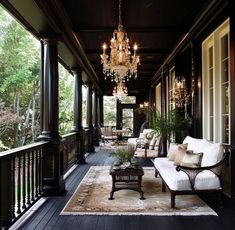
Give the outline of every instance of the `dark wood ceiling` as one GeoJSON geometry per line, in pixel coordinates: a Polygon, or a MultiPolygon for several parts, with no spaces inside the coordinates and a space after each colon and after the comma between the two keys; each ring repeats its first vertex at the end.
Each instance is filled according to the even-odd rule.
{"type": "MultiPolygon", "coordinates": [[[[130,39],[130,44],[133,45],[136,41],[139,47],[138,52],[141,59],[141,64],[138,68],[138,78],[129,82],[129,92],[132,88],[136,92],[140,92],[148,87],[156,72],[177,44],[188,31],[190,27],[202,8],[205,7],[206,0],[127,0],[122,0],[121,15],[123,25],[130,39]]],[[[102,66],[100,62],[100,55],[102,52],[102,45],[105,41],[108,45],[114,29],[116,29],[118,24],[118,0],[101,0],[97,1],[91,0],[82,1],[74,0],[63,0],[63,5],[71,21],[75,33],[82,45],[86,54],[98,77],[102,82],[104,78],[102,71],[102,66]]],[[[106,92],[110,90],[110,82],[103,81],[102,86],[106,92]]]]}
{"type": "MultiPolygon", "coordinates": [[[[107,94],[111,94],[114,86],[109,81],[105,81],[100,60],[100,55],[102,52],[102,45],[104,42],[109,43],[113,30],[117,28],[118,22],[118,6],[119,0],[49,0],[45,1],[37,0],[27,0],[23,1],[13,0],[2,0],[1,4],[8,10],[30,31],[36,36],[40,38],[47,34],[59,34],[60,38],[58,49],[60,60],[70,68],[76,65],[82,66],[87,75],[91,77],[95,87],[107,94]]],[[[216,0],[122,0],[121,15],[123,25],[127,32],[131,47],[135,42],[139,45],[138,53],[140,57],[141,64],[138,68],[138,76],[136,80],[130,80],[127,85],[130,94],[145,92],[154,80],[159,69],[185,35],[189,32],[190,28],[208,5],[216,2],[216,0]]]]}

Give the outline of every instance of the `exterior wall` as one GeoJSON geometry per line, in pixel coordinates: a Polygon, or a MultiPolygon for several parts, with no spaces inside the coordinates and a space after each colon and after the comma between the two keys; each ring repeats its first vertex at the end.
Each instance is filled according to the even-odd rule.
{"type": "MultiPolygon", "coordinates": [[[[220,10],[218,13],[218,8],[212,9],[215,11],[210,11],[210,15],[214,15],[211,17],[204,14],[205,18],[200,19],[208,22],[206,24],[201,23],[201,25],[195,33],[189,36],[183,45],[175,54],[169,62],[163,68],[163,74],[157,78],[161,80],[162,103],[161,106],[163,113],[167,111],[167,107],[169,103],[168,96],[168,85],[167,80],[170,74],[169,71],[173,66],[177,77],[183,75],[186,79],[186,84],[188,89],[191,89],[191,102],[187,107],[187,114],[193,118],[193,127],[189,134],[197,138],[203,138],[203,105],[202,90],[203,86],[202,77],[202,44],[205,39],[228,18],[230,19],[230,48],[229,46],[230,54],[230,99],[231,103],[230,110],[230,143],[229,147],[231,154],[230,163],[228,167],[225,189],[225,193],[229,196],[235,197],[235,182],[234,178],[235,174],[235,105],[233,102],[233,98],[235,98],[235,14],[234,9],[230,6],[231,2],[225,1],[224,5],[220,5],[220,10]]],[[[153,86],[155,88],[157,84],[153,86]]]]}

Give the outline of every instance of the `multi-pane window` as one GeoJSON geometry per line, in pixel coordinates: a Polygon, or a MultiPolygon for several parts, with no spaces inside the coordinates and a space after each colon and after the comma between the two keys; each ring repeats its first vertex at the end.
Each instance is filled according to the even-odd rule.
{"type": "Polygon", "coordinates": [[[230,61],[229,52],[229,20],[227,20],[217,29],[203,42],[202,47],[202,61],[203,92],[203,137],[211,141],[216,142],[221,142],[226,144],[230,144],[230,99],[229,92],[230,86],[229,71],[229,59],[230,61]]]}
{"type": "Polygon", "coordinates": [[[168,111],[170,111],[174,109],[175,107],[173,97],[174,99],[174,95],[175,79],[175,69],[173,66],[172,70],[171,68],[169,72],[168,83],[168,111]]]}

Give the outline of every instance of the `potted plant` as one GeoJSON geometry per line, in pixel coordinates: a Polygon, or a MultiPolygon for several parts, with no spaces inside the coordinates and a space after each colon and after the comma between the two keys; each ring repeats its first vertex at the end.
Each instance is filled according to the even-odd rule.
{"type": "Polygon", "coordinates": [[[131,162],[132,157],[133,158],[135,150],[132,146],[127,146],[123,147],[120,147],[116,149],[113,153],[110,154],[113,155],[118,159],[120,163],[127,162],[131,162]]]}
{"type": "Polygon", "coordinates": [[[191,126],[193,120],[189,117],[181,117],[178,111],[176,110],[172,110],[168,112],[165,116],[161,115],[159,111],[154,107],[150,107],[148,110],[148,114],[150,127],[151,128],[158,134],[162,137],[162,154],[165,155],[167,154],[167,142],[170,143],[173,136],[174,141],[176,140],[180,142],[186,135],[191,126]]]}

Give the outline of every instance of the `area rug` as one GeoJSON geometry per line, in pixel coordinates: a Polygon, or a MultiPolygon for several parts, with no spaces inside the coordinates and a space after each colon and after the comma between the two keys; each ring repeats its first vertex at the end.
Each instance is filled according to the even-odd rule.
{"type": "Polygon", "coordinates": [[[61,215],[191,215],[217,215],[211,208],[196,195],[184,195],[176,196],[176,209],[170,209],[170,192],[161,192],[161,182],[160,178],[154,178],[154,167],[144,167],[144,175],[142,181],[142,187],[144,194],[145,200],[140,200],[140,195],[138,192],[130,190],[121,190],[114,193],[114,200],[108,200],[110,194],[112,183],[111,177],[109,174],[109,170],[110,166],[92,166],[83,179],[73,195],[64,208],[61,213],[61,215]]]}
{"type": "Polygon", "coordinates": [[[127,146],[127,142],[121,141],[123,142],[116,143],[112,142],[104,143],[100,143],[100,149],[105,150],[103,149],[114,150],[121,147],[125,147],[127,146]]]}

